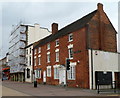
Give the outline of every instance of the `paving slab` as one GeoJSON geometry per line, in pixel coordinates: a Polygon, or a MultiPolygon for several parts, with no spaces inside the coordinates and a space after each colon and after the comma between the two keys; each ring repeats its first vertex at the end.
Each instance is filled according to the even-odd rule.
{"type": "Polygon", "coordinates": [[[68,88],[57,86],[50,85],[46,85],[38,84],[36,89],[35,87],[34,89],[33,83],[18,82],[8,81],[3,81],[2,85],[5,87],[9,88],[22,93],[23,94],[25,94],[31,96],[113,96],[111,95],[119,96],[119,94],[109,93],[105,93],[97,94],[97,91],[95,90],[84,89],[76,88],[68,88]]]}

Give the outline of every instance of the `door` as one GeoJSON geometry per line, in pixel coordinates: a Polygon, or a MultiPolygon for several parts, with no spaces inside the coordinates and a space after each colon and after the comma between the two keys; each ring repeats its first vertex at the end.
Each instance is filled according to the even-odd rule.
{"type": "Polygon", "coordinates": [[[43,82],[46,83],[46,71],[44,71],[43,74],[43,82]]]}
{"type": "Polygon", "coordinates": [[[101,71],[97,71],[95,72],[96,84],[96,88],[98,83],[101,85],[111,85],[112,83],[112,72],[105,72],[101,71]]]}
{"type": "Polygon", "coordinates": [[[60,68],[62,69],[59,69],[59,84],[64,84],[65,86],[66,82],[66,70],[64,68],[60,68]]]}
{"type": "Polygon", "coordinates": [[[120,72],[115,72],[115,79],[117,88],[120,88],[120,72]]]}

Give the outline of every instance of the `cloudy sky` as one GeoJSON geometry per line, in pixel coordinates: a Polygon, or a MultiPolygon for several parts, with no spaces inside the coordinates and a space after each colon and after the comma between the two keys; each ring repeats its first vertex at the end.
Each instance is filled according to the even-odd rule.
{"type": "MultiPolygon", "coordinates": [[[[39,23],[41,27],[45,27],[49,29],[51,32],[51,25],[54,21],[55,22],[59,24],[59,29],[71,23],[89,13],[97,9],[97,2],[1,2],[0,5],[0,12],[2,12],[0,16],[0,20],[2,20],[2,24],[0,24],[0,29],[1,27],[2,32],[0,32],[1,37],[0,39],[2,39],[0,42],[0,49],[2,49],[2,54],[0,58],[5,56],[5,53],[8,52],[8,48],[9,44],[8,45],[9,40],[9,36],[13,25],[17,25],[22,19],[23,23],[28,24],[34,25],[34,23],[39,23]]],[[[118,30],[118,2],[102,2],[104,6],[104,10],[107,14],[110,19],[116,30],[117,32],[118,30]]]]}

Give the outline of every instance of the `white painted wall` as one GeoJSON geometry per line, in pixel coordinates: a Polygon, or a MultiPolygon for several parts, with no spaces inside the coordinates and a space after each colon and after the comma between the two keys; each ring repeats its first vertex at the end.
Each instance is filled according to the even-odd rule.
{"type": "Polygon", "coordinates": [[[28,45],[29,45],[40,40],[40,39],[45,38],[45,37],[50,35],[51,34],[50,30],[49,32],[47,28],[43,28],[39,26],[41,25],[37,24],[33,25],[35,26],[29,26],[28,29],[28,45]]]}
{"type": "MultiPolygon", "coordinates": [[[[35,24],[34,26],[28,26],[28,45],[33,44],[35,42],[39,41],[41,39],[45,38],[45,37],[50,35],[52,33],[50,32],[49,32],[47,28],[41,28],[39,24],[35,24]]],[[[28,82],[33,82],[34,80],[33,81],[33,77],[32,70],[33,72],[32,68],[32,64],[31,67],[29,63],[30,61],[29,57],[31,56],[31,64],[33,62],[32,59],[32,55],[33,57],[32,52],[30,54],[30,48],[33,49],[33,45],[29,47],[25,50],[28,50],[28,54],[26,55],[27,61],[28,62],[26,68],[25,69],[29,68],[30,70],[30,78],[27,78],[27,73],[25,76],[25,81],[28,82]]]]}
{"type": "Polygon", "coordinates": [[[32,50],[33,49],[33,45],[26,49],[28,52],[28,54],[26,54],[27,61],[26,62],[27,65],[25,69],[27,70],[27,68],[31,69],[30,70],[30,78],[27,78],[27,71],[25,73],[25,81],[28,82],[33,82],[33,75],[32,70],[33,72],[32,68],[32,64],[33,62],[32,57],[33,55],[31,50],[31,54],[30,51],[30,47],[31,49],[32,50]],[[31,57],[31,66],[30,63],[30,55],[31,57]]]}
{"type": "MultiPolygon", "coordinates": [[[[118,69],[118,65],[119,67],[118,62],[118,56],[119,54],[118,53],[108,52],[97,50],[93,50],[93,54],[92,52],[93,56],[93,89],[95,89],[95,71],[111,71],[112,73],[112,80],[114,81],[115,80],[114,73],[115,72],[116,72],[120,71],[120,69],[118,69]]],[[[91,50],[88,50],[89,56],[89,75],[90,79],[89,77],[90,85],[90,90],[92,88],[92,84],[91,71],[91,50]]]]}

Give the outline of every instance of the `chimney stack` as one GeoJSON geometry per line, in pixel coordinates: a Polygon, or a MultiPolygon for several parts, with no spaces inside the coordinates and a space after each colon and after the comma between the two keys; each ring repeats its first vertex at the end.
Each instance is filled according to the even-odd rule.
{"type": "Polygon", "coordinates": [[[98,3],[97,6],[98,11],[103,11],[103,4],[102,3],[98,3]]]}
{"type": "Polygon", "coordinates": [[[35,23],[34,26],[36,28],[40,28],[40,25],[37,23],[35,23]]]}
{"type": "Polygon", "coordinates": [[[58,24],[56,23],[52,23],[52,34],[54,34],[58,32],[58,24]]]}

